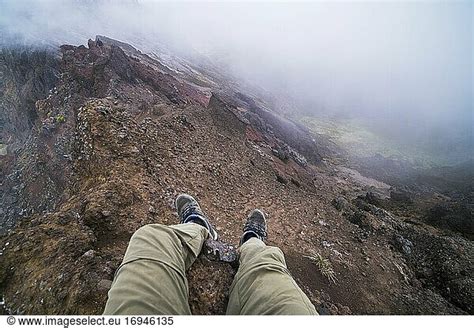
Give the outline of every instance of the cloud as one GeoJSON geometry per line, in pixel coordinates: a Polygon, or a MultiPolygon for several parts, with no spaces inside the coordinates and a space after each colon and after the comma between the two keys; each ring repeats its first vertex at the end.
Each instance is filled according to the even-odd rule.
{"type": "Polygon", "coordinates": [[[238,76],[278,93],[290,95],[297,100],[300,107],[315,113],[335,113],[354,116],[384,124],[395,134],[424,135],[437,131],[439,136],[463,135],[465,140],[472,143],[473,105],[472,2],[379,2],[241,3],[129,1],[26,1],[0,0],[0,25],[2,30],[16,35],[23,42],[64,43],[85,43],[87,39],[102,34],[135,44],[165,47],[181,52],[197,51],[207,55],[217,63],[223,64],[238,76]]]}

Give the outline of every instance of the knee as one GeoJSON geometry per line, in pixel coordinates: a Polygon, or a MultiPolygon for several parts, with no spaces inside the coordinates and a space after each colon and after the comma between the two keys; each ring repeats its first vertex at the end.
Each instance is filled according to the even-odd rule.
{"type": "Polygon", "coordinates": [[[132,235],[125,256],[124,261],[131,259],[144,258],[153,258],[162,257],[169,253],[172,250],[181,248],[178,238],[173,233],[169,227],[158,224],[150,224],[141,227],[132,235]]]}
{"type": "Polygon", "coordinates": [[[171,233],[170,229],[165,225],[157,224],[148,224],[141,227],[135,231],[131,238],[131,242],[133,240],[152,237],[159,236],[167,235],[171,233]]]}
{"type": "Polygon", "coordinates": [[[264,251],[262,255],[262,257],[271,261],[272,262],[277,263],[283,265],[286,269],[286,263],[284,254],[281,250],[280,248],[272,246],[267,246],[264,251]]]}
{"type": "Polygon", "coordinates": [[[274,265],[286,268],[286,262],[283,253],[280,248],[272,246],[268,246],[260,242],[260,243],[249,244],[246,248],[242,247],[240,255],[242,265],[253,265],[257,264],[266,265],[274,265]]]}

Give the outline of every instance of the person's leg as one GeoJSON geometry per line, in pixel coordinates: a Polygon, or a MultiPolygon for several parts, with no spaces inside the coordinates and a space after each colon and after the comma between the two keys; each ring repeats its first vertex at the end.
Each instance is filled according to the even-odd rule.
{"type": "Polygon", "coordinates": [[[252,221],[255,210],[249,218],[245,227],[240,249],[240,265],[231,287],[227,310],[227,314],[238,315],[252,315],[265,314],[274,315],[279,314],[288,315],[292,314],[299,315],[317,315],[317,312],[308,298],[295,282],[287,268],[283,253],[279,248],[268,246],[263,241],[266,236],[266,223],[262,212],[256,213],[263,218],[259,221],[252,221]]]}
{"type": "Polygon", "coordinates": [[[114,314],[128,315],[151,314],[157,315],[170,314],[191,314],[188,302],[188,286],[185,271],[189,268],[201,251],[202,245],[209,234],[208,230],[200,225],[192,223],[168,226],[153,224],[145,226],[136,231],[132,237],[122,263],[116,273],[104,312],[105,315],[114,314]]]}

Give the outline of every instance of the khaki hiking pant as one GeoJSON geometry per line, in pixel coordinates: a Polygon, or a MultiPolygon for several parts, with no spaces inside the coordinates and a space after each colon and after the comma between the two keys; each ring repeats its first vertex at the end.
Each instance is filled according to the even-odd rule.
{"type": "MultiPolygon", "coordinates": [[[[206,229],[196,224],[182,224],[171,226],[152,224],[138,229],[132,237],[122,263],[116,273],[103,314],[138,315],[191,315],[188,301],[188,283],[186,277],[186,271],[196,259],[208,234],[206,229]]],[[[240,247],[240,265],[230,289],[230,293],[227,314],[233,315],[282,314],[313,315],[318,314],[309,299],[297,285],[287,269],[283,253],[279,248],[267,246],[258,238],[251,238],[240,247]]]]}

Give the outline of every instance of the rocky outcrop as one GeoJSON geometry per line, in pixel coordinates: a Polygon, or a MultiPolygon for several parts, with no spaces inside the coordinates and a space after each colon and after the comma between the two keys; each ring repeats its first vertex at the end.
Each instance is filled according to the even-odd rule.
{"type": "Polygon", "coordinates": [[[0,50],[0,178],[2,182],[0,186],[0,200],[2,205],[0,211],[0,232],[12,227],[17,220],[28,215],[52,209],[61,191],[52,172],[47,173],[45,179],[39,179],[38,171],[51,169],[48,156],[44,152],[45,145],[35,139],[38,132],[37,122],[40,115],[37,110],[35,104],[39,99],[43,99],[50,95],[58,80],[59,63],[56,54],[52,51],[17,47],[17,48],[0,50]]]}

